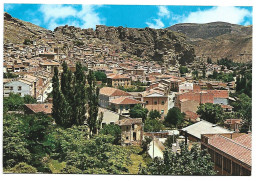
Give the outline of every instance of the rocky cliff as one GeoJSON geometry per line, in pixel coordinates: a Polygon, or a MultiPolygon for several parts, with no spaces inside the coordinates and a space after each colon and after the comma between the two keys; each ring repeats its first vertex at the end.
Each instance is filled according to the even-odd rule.
{"type": "Polygon", "coordinates": [[[37,39],[39,35],[40,35],[43,33],[50,32],[50,31],[38,26],[31,23],[20,20],[16,18],[13,18],[10,14],[6,13],[4,13],[4,43],[15,43],[13,44],[19,43],[23,43],[25,39],[31,39],[29,38],[36,39],[37,39]]]}
{"type": "Polygon", "coordinates": [[[97,39],[101,42],[108,43],[112,45],[119,46],[122,51],[136,56],[146,60],[152,60],[169,63],[175,64],[177,60],[181,64],[185,64],[194,61],[194,52],[193,47],[189,45],[186,41],[185,36],[179,33],[164,29],[156,29],[146,28],[142,29],[134,28],[112,27],[98,25],[95,30],[91,29],[82,29],[71,26],[65,26],[57,27],[54,31],[55,35],[62,34],[81,41],[92,39],[97,39]]]}
{"type": "Polygon", "coordinates": [[[238,25],[222,22],[212,22],[214,23],[198,24],[191,23],[177,24],[172,26],[167,28],[167,29],[185,34],[187,36],[188,40],[194,47],[195,52],[196,56],[205,58],[210,57],[215,60],[226,57],[232,59],[237,62],[243,62],[252,61],[252,26],[244,26],[238,25]]]}

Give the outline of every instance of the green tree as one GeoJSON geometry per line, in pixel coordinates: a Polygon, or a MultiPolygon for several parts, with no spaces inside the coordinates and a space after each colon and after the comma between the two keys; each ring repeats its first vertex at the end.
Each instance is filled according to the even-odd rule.
{"type": "Polygon", "coordinates": [[[105,73],[104,72],[96,71],[95,70],[94,74],[97,81],[102,81],[102,83],[106,83],[107,81],[107,77],[105,73]]]}
{"type": "Polygon", "coordinates": [[[18,94],[11,93],[10,92],[9,97],[4,97],[3,102],[3,106],[6,111],[19,111],[23,110],[24,103],[24,99],[18,94]]]}
{"type": "Polygon", "coordinates": [[[143,123],[147,117],[148,110],[147,109],[142,107],[142,105],[138,104],[136,105],[132,108],[131,107],[129,114],[130,112],[130,117],[133,118],[142,118],[143,123]]]}
{"type": "Polygon", "coordinates": [[[247,95],[243,93],[238,96],[238,100],[231,105],[234,107],[234,111],[239,113],[237,114],[241,115],[239,117],[243,119],[243,125],[241,129],[241,132],[247,132],[251,127],[252,129],[252,99],[247,95]]]}
{"type": "Polygon", "coordinates": [[[174,153],[169,149],[165,149],[163,158],[156,157],[147,167],[148,168],[142,168],[141,166],[140,170],[141,174],[144,173],[154,175],[215,175],[216,173],[214,170],[214,165],[211,161],[210,155],[204,150],[200,150],[196,145],[191,148],[191,150],[189,150],[187,146],[184,144],[180,144],[181,149],[180,153],[174,153]]]}
{"type": "Polygon", "coordinates": [[[147,135],[144,139],[143,141],[142,139],[141,148],[142,146],[142,150],[141,154],[142,154],[148,151],[149,150],[149,146],[152,140],[152,138],[151,137],[147,137],[147,135]]]}
{"type": "Polygon", "coordinates": [[[212,64],[212,60],[209,56],[207,59],[207,63],[210,64],[212,64]]]}
{"type": "Polygon", "coordinates": [[[159,111],[155,110],[151,110],[148,115],[148,118],[151,119],[157,119],[161,118],[161,115],[159,111]]]}
{"type": "Polygon", "coordinates": [[[87,91],[88,109],[88,114],[87,123],[90,130],[90,134],[92,135],[97,133],[97,128],[101,126],[99,125],[98,124],[97,118],[98,116],[98,104],[99,88],[97,88],[96,84],[96,80],[94,74],[92,70],[90,70],[88,75],[87,78],[88,84],[87,91]]]}
{"type": "Polygon", "coordinates": [[[32,166],[27,164],[27,163],[22,162],[16,165],[8,171],[11,171],[9,172],[16,173],[37,173],[37,169],[36,168],[32,166]]]}
{"type": "Polygon", "coordinates": [[[175,107],[174,107],[170,109],[169,109],[166,117],[165,118],[164,122],[165,126],[173,128],[175,127],[176,128],[180,127],[184,119],[184,113],[181,113],[180,109],[179,109],[175,107]]]}
{"type": "Polygon", "coordinates": [[[3,123],[3,164],[4,168],[9,168],[13,167],[20,162],[27,162],[27,163],[31,160],[31,156],[29,151],[28,148],[28,142],[26,142],[25,138],[25,134],[20,131],[20,126],[23,122],[21,120],[16,118],[13,114],[4,114],[3,123]]]}
{"type": "Polygon", "coordinates": [[[22,98],[24,99],[24,104],[33,104],[37,103],[37,100],[31,96],[30,95],[26,95],[22,98]]]}
{"type": "Polygon", "coordinates": [[[121,129],[118,125],[108,124],[110,125],[105,125],[100,131],[99,133],[105,135],[112,135],[114,138],[113,144],[117,144],[117,145],[121,144],[121,129]]]}
{"type": "Polygon", "coordinates": [[[185,66],[180,66],[179,71],[180,69],[180,74],[183,74],[188,73],[188,68],[185,66]]]}
{"type": "Polygon", "coordinates": [[[202,104],[198,107],[197,114],[199,114],[201,119],[203,119],[214,124],[220,123],[221,125],[223,122],[223,118],[224,112],[220,105],[219,104],[205,103],[207,104],[202,104]]]}
{"type": "Polygon", "coordinates": [[[162,122],[160,120],[156,119],[147,119],[145,122],[144,127],[144,131],[147,132],[158,132],[164,128],[162,127],[164,127],[162,122]]]}
{"type": "MultiPolygon", "coordinates": [[[[73,118],[75,122],[72,124],[79,125],[83,125],[85,120],[86,120],[86,115],[85,117],[87,110],[86,111],[87,96],[86,81],[86,77],[82,66],[81,63],[77,63],[76,66],[75,77],[74,90],[75,88],[74,97],[74,101],[72,105],[73,111],[73,118]]],[[[90,93],[92,92],[87,92],[90,93]]]]}
{"type": "Polygon", "coordinates": [[[56,124],[61,125],[62,125],[62,118],[60,114],[62,108],[60,104],[61,104],[61,98],[62,98],[60,90],[60,86],[58,72],[58,68],[56,67],[54,67],[54,75],[52,79],[52,83],[53,91],[52,90],[53,99],[52,116],[55,120],[56,124]]]}

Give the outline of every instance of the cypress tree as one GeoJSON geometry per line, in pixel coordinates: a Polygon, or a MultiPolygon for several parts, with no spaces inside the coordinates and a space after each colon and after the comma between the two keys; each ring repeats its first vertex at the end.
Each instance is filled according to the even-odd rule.
{"type": "Polygon", "coordinates": [[[74,83],[74,90],[75,88],[74,97],[73,107],[74,121],[73,119],[74,124],[79,125],[83,125],[85,120],[86,120],[86,105],[87,101],[86,88],[86,77],[82,66],[81,63],[77,63],[76,65],[76,69],[74,83]]]}
{"type": "Polygon", "coordinates": [[[95,77],[93,71],[90,70],[88,75],[87,77],[88,85],[87,89],[88,103],[88,114],[87,123],[90,130],[90,134],[92,135],[96,133],[97,133],[97,128],[99,127],[100,121],[99,124],[97,120],[98,112],[98,104],[99,88],[96,87],[96,82],[95,77]]]}
{"type": "Polygon", "coordinates": [[[53,103],[52,112],[52,116],[55,120],[56,124],[60,125],[62,124],[59,112],[60,106],[60,100],[61,96],[60,98],[59,84],[58,69],[56,66],[54,69],[54,75],[52,79],[52,83],[53,89],[52,93],[53,95],[53,103]]]}

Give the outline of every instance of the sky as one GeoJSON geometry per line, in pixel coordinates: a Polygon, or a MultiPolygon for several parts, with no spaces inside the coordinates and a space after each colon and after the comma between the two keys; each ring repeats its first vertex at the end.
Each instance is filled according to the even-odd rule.
{"type": "Polygon", "coordinates": [[[220,21],[243,25],[252,25],[252,15],[253,8],[250,6],[195,6],[153,5],[91,5],[69,4],[10,4],[4,3],[4,11],[9,13],[12,16],[19,19],[30,22],[50,30],[54,30],[58,26],[69,25],[84,28],[91,28],[95,29],[96,25],[119,26],[134,28],[143,28],[148,27],[157,29],[164,28],[180,23],[206,23],[220,21]]]}

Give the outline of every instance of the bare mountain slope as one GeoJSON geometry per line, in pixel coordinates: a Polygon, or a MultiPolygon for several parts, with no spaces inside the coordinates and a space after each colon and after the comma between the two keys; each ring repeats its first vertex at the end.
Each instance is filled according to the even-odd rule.
{"type": "Polygon", "coordinates": [[[201,57],[205,58],[209,57],[216,61],[218,59],[226,57],[232,59],[237,62],[246,62],[252,60],[252,26],[244,26],[238,25],[222,22],[212,22],[214,23],[198,24],[191,23],[177,24],[167,28],[168,29],[179,32],[184,34],[188,37],[189,41],[194,47],[195,51],[195,55],[201,57]]]}

